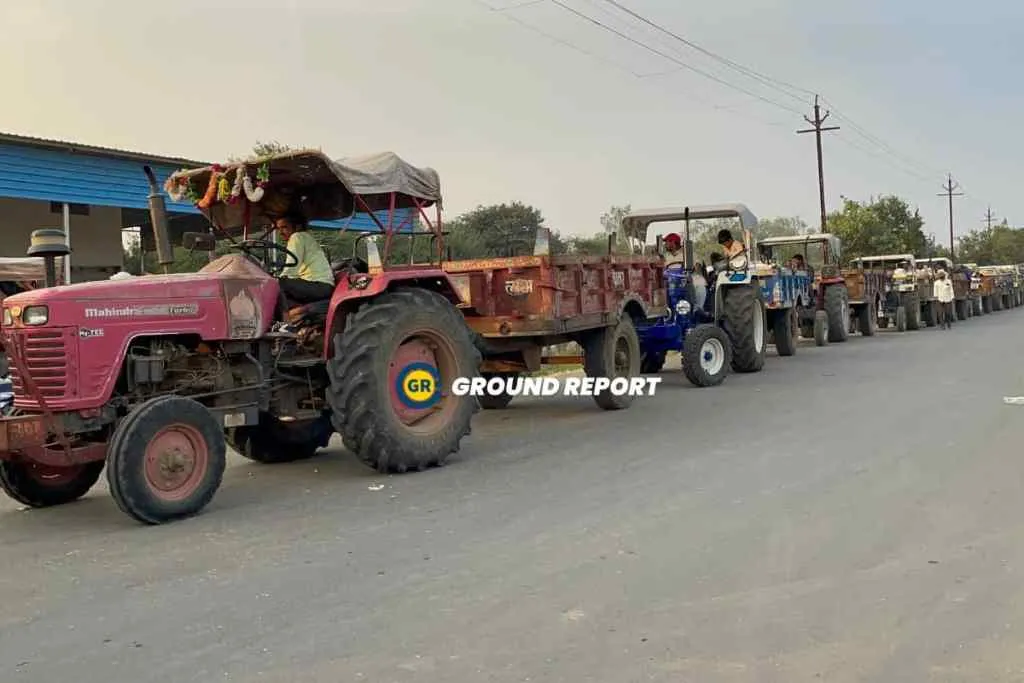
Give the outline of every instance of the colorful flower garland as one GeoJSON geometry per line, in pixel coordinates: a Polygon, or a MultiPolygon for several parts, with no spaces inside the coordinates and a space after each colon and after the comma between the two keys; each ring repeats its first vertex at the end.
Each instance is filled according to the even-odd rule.
{"type": "Polygon", "coordinates": [[[178,202],[187,199],[199,209],[208,209],[218,202],[232,205],[237,204],[243,194],[250,203],[259,203],[264,197],[270,178],[269,164],[263,163],[257,170],[255,184],[250,177],[244,164],[238,166],[233,169],[234,175],[230,180],[232,169],[226,169],[219,165],[212,165],[208,183],[203,194],[199,195],[188,178],[181,176],[170,179],[165,183],[165,188],[172,201],[178,202]]]}

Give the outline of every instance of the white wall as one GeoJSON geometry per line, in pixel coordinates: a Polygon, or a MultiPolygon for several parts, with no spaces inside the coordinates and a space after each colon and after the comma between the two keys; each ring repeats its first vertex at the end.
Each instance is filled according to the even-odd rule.
{"type": "MultiPolygon", "coordinates": [[[[90,206],[88,216],[70,215],[70,232],[72,275],[72,282],[103,279],[116,272],[121,268],[123,258],[121,224],[121,210],[117,208],[90,206]]],[[[63,216],[61,212],[51,213],[50,203],[42,201],[0,198],[0,256],[25,256],[28,247],[31,233],[39,228],[63,228],[63,216]]]]}

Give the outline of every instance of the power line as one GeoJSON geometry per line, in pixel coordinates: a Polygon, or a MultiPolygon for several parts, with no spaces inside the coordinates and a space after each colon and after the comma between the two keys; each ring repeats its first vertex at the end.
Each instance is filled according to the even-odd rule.
{"type": "Polygon", "coordinates": [[[601,0],[613,7],[656,30],[717,61],[741,73],[801,102],[806,101],[803,96],[794,95],[793,91],[809,96],[816,95],[812,91],[780,80],[756,71],[705,48],[681,36],[667,28],[643,16],[614,0],[601,0]]]}
{"type": "Polygon", "coordinates": [[[727,87],[736,90],[761,101],[799,115],[801,112],[781,103],[753,92],[731,83],[715,75],[686,63],[671,55],[650,46],[578,10],[567,5],[560,0],[548,0],[553,4],[587,22],[605,31],[613,34],[643,49],[693,72],[727,87]]]}

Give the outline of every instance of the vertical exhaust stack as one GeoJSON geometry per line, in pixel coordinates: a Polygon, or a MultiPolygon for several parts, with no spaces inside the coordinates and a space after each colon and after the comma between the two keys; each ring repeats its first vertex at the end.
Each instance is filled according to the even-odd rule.
{"type": "Polygon", "coordinates": [[[168,221],[165,201],[156,178],[150,166],[143,167],[149,183],[150,191],[148,202],[158,261],[166,275],[169,266],[174,262],[173,250],[170,242],[168,221]]]}
{"type": "Polygon", "coordinates": [[[56,262],[57,257],[67,257],[71,250],[67,243],[65,232],[61,229],[49,228],[32,231],[30,238],[30,245],[27,251],[27,256],[43,257],[45,272],[43,285],[47,288],[58,285],[56,262]]]}

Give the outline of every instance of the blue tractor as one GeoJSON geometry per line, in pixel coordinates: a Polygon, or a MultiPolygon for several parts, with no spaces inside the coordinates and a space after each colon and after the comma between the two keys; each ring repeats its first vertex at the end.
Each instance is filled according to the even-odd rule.
{"type": "MultiPolygon", "coordinates": [[[[669,255],[664,273],[668,304],[662,314],[639,323],[636,328],[641,344],[641,373],[658,373],[663,366],[667,352],[678,351],[681,355],[683,372],[689,381],[700,387],[720,385],[730,368],[736,372],[758,372],[764,365],[766,342],[765,312],[761,289],[752,273],[746,256],[750,241],[748,226],[756,225],[756,217],[741,203],[710,206],[673,208],[630,212],[622,220],[622,236],[633,250],[644,249],[649,227],[652,223],[682,222],[682,257],[669,255]],[[736,218],[746,238],[744,251],[721,264],[713,274],[696,272],[690,235],[690,221],[736,218]]],[[[660,236],[654,249],[661,255],[664,251],[660,236]]]]}

